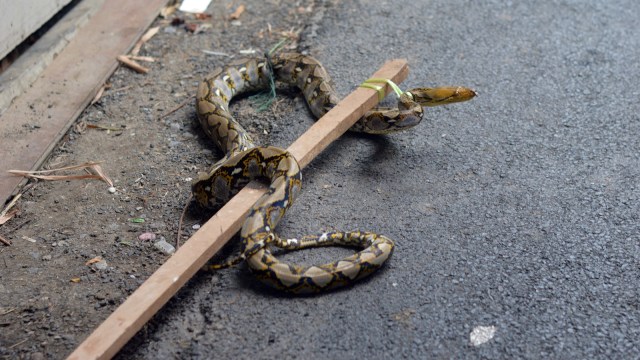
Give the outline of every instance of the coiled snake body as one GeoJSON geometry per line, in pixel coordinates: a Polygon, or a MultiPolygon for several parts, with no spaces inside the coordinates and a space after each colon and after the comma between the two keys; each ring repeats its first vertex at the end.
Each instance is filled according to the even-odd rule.
{"type": "MultiPolygon", "coordinates": [[[[205,132],[225,154],[209,173],[201,175],[193,184],[192,190],[197,202],[204,207],[219,208],[251,180],[265,178],[270,182],[269,190],[254,204],[241,230],[242,249],[239,257],[225,263],[210,266],[217,269],[233,265],[246,259],[252,272],[266,284],[278,289],[296,293],[312,293],[331,289],[349,284],[374,272],[392,255],[394,242],[385,236],[367,232],[332,232],[295,239],[281,239],[273,231],[301,190],[301,173],[296,160],[285,150],[271,146],[256,147],[247,132],[233,117],[229,111],[229,101],[238,94],[268,88],[271,78],[296,86],[302,91],[312,113],[319,118],[339,102],[330,78],[322,65],[314,58],[297,53],[282,53],[266,59],[249,59],[233,62],[223,69],[216,70],[200,84],[196,98],[198,118],[205,132]],[[289,250],[336,245],[362,248],[363,250],[341,260],[322,265],[304,266],[280,262],[269,251],[268,244],[289,250]]],[[[397,108],[377,108],[368,113],[351,130],[380,134],[399,131],[415,126],[422,120],[423,107],[468,100],[475,95],[470,89],[459,88],[417,88],[404,93],[399,98],[397,108]]]]}

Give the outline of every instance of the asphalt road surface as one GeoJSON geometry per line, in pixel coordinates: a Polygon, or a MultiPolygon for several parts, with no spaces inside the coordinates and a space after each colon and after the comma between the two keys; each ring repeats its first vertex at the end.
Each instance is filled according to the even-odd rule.
{"type": "MultiPolygon", "coordinates": [[[[408,58],[412,72],[402,88],[438,85],[466,85],[480,93],[472,102],[427,110],[428,120],[414,131],[391,136],[344,135],[304,171],[304,192],[279,230],[287,237],[333,229],[378,231],[396,240],[398,249],[384,270],[348,289],[314,297],[294,298],[264,290],[243,267],[197,277],[124,349],[123,357],[270,358],[637,358],[640,353],[640,292],[639,165],[640,3],[635,1],[404,1],[316,1],[313,17],[303,33],[302,43],[330,69],[342,97],[390,58],[408,58]]],[[[283,259],[310,263],[334,259],[350,252],[343,249],[322,249],[287,255],[283,259]]],[[[275,145],[286,146],[309,126],[302,124],[276,135],[275,145]]]]}

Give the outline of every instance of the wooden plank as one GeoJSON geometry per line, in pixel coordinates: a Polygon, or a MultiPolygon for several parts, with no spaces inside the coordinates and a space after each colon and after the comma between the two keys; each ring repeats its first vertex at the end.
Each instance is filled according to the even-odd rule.
{"type": "Polygon", "coordinates": [[[16,99],[0,118],[0,155],[0,202],[4,203],[12,194],[14,190],[21,182],[23,178],[7,174],[9,169],[34,170],[40,166],[52,149],[91,100],[102,85],[117,67],[116,56],[127,52],[155,18],[166,0],[131,1],[127,0],[110,0],[104,2],[102,7],[79,32],[74,39],[57,57],[33,84],[29,91],[16,99]]]}
{"type": "MultiPolygon", "coordinates": [[[[239,230],[251,207],[266,190],[266,186],[253,182],[235,196],[220,210],[130,296],[70,355],[68,359],[105,359],[114,356],[126,343],[222,246],[239,230]]],[[[288,148],[298,160],[303,168],[307,164],[333,141],[347,131],[364,113],[378,102],[377,93],[372,89],[358,88],[312,126],[288,148]]],[[[394,60],[387,63],[371,77],[390,79],[397,83],[403,81],[409,72],[406,60],[394,60]]],[[[387,93],[391,90],[386,86],[387,93]]]]}
{"type": "Polygon", "coordinates": [[[37,30],[50,19],[60,10],[72,0],[22,0],[18,1],[14,0],[0,0],[0,8],[2,12],[0,16],[0,58],[4,57],[19,44],[37,30]]]}

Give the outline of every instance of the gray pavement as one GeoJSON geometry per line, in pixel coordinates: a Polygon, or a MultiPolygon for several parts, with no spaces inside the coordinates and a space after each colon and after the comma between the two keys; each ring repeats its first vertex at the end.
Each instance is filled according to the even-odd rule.
{"type": "MultiPolygon", "coordinates": [[[[543,2],[465,1],[402,1],[317,2],[313,22],[304,32],[303,44],[329,68],[341,94],[345,95],[389,58],[407,57],[412,71],[402,87],[459,84],[475,88],[480,96],[469,103],[427,110],[428,121],[410,133],[381,137],[345,135],[304,171],[304,192],[280,228],[283,235],[296,236],[331,229],[379,231],[397,241],[396,253],[383,271],[349,289],[314,297],[290,298],[263,289],[243,267],[197,277],[125,349],[122,355],[146,358],[174,357],[271,359],[276,358],[640,358],[640,310],[639,161],[640,3],[633,1],[547,1],[543,2]],[[478,340],[474,330],[494,335],[478,340]]],[[[323,249],[285,255],[284,260],[307,262],[325,261],[349,253],[343,249],[323,249]]],[[[275,145],[286,146],[304,131],[308,121],[274,133],[275,145]]],[[[301,101],[291,119],[310,118],[301,101]]]]}

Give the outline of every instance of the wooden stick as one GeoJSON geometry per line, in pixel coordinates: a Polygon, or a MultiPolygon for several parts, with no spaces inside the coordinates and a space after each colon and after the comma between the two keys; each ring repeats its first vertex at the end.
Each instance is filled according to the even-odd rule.
{"type": "Polygon", "coordinates": [[[135,56],[139,54],[140,51],[142,46],[154,36],[157,34],[160,29],[159,25],[158,27],[154,27],[149,29],[145,33],[138,41],[135,45],[131,52],[131,55],[135,56]]]}
{"type": "Polygon", "coordinates": [[[11,242],[7,239],[3,238],[5,237],[0,236],[0,242],[7,246],[11,246],[11,242]]]}
{"type": "MultiPolygon", "coordinates": [[[[103,359],[113,357],[140,328],[239,230],[251,207],[266,190],[266,186],[256,182],[252,182],[235,196],[205,224],[172,256],[133,293],[70,355],[68,359],[103,359]]],[[[378,102],[377,91],[365,88],[358,88],[312,126],[287,149],[298,159],[301,167],[305,166],[326,147],[350,128],[364,113],[378,102]]],[[[403,81],[409,72],[406,60],[394,60],[387,63],[371,77],[390,79],[396,83],[403,81]]],[[[387,94],[391,89],[385,84],[387,94]]]]}
{"type": "Polygon", "coordinates": [[[128,67],[139,73],[143,73],[144,74],[148,73],[149,69],[141,65],[135,61],[124,55],[120,55],[116,57],[118,61],[122,63],[128,67]]]}

